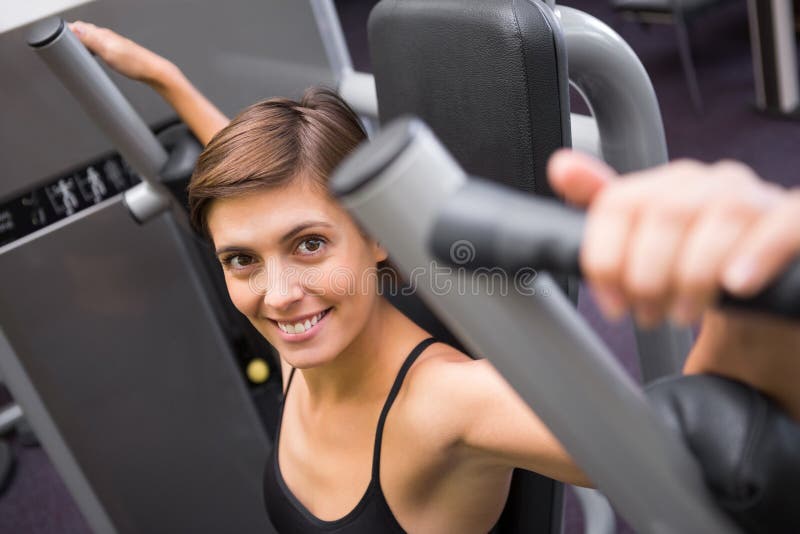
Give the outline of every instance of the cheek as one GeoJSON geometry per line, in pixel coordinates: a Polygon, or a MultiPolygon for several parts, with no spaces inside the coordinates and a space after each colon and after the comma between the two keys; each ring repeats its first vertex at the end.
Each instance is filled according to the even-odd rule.
{"type": "Polygon", "coordinates": [[[301,275],[301,284],[306,294],[319,296],[331,301],[340,301],[353,295],[355,291],[355,280],[354,271],[350,266],[332,262],[328,264],[309,269],[301,275]]]}
{"type": "Polygon", "coordinates": [[[341,304],[348,303],[353,300],[359,301],[374,296],[375,290],[376,268],[365,257],[343,255],[302,271],[300,278],[300,283],[306,295],[322,297],[331,303],[337,302],[341,304]]]}
{"type": "Polygon", "coordinates": [[[324,264],[311,267],[302,267],[298,268],[299,275],[297,281],[301,287],[304,294],[309,295],[324,296],[329,293],[330,268],[324,264]]]}
{"type": "Polygon", "coordinates": [[[356,306],[366,313],[372,308],[374,300],[377,298],[377,280],[378,276],[377,267],[374,263],[372,255],[368,253],[352,256],[355,261],[342,268],[342,273],[346,272],[347,276],[341,276],[342,281],[341,286],[346,281],[349,298],[353,300],[355,306],[356,306]]]}
{"type": "Polygon", "coordinates": [[[242,280],[226,274],[226,284],[230,298],[235,307],[244,315],[250,317],[255,316],[259,307],[260,296],[252,290],[247,280],[242,280]]]}

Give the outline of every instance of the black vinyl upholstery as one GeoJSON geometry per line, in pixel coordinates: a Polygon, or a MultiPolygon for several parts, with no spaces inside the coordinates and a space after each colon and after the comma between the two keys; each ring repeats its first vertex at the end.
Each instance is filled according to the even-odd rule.
{"type": "MultiPolygon", "coordinates": [[[[377,91],[380,119],[384,124],[401,115],[412,114],[424,120],[468,173],[491,179],[535,194],[552,195],[544,171],[551,152],[570,143],[567,67],[559,26],[549,8],[536,0],[381,0],[372,11],[369,21],[369,44],[377,91]]],[[[507,506],[496,530],[500,532],[560,532],[563,487],[554,481],[528,471],[516,470],[507,506]]],[[[441,338],[441,329],[416,313],[422,306],[418,304],[397,303],[401,308],[417,310],[409,315],[441,338]]],[[[567,286],[566,280],[559,280],[563,288],[567,286]]]]}
{"type": "Polygon", "coordinates": [[[541,194],[551,194],[544,173],[547,158],[557,147],[569,145],[569,107],[566,62],[550,9],[532,0],[383,0],[372,11],[369,22],[370,49],[376,82],[381,123],[385,123],[405,113],[417,115],[428,124],[468,173],[488,178],[541,194]]]}
{"type": "Polygon", "coordinates": [[[651,403],[673,428],[679,431],[698,460],[709,488],[720,506],[749,534],[786,534],[800,532],[800,426],[767,397],[748,385],[715,375],[687,375],[665,378],[648,386],[647,393],[651,403]]]}

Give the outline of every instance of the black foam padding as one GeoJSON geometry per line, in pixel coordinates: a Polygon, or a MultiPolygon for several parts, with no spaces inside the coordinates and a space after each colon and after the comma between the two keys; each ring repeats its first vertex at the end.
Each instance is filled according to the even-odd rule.
{"type": "MultiPolygon", "coordinates": [[[[402,115],[415,115],[426,123],[467,172],[538,194],[552,195],[545,173],[547,160],[555,149],[570,145],[568,83],[563,41],[557,21],[548,7],[536,0],[381,0],[371,12],[368,25],[369,45],[376,85],[381,123],[385,124],[402,115]]],[[[512,491],[497,532],[560,532],[562,495],[560,484],[531,472],[517,470],[512,491]]],[[[438,321],[427,321],[423,314],[414,314],[411,318],[430,331],[442,332],[443,328],[438,321]]],[[[560,282],[566,291],[568,282],[562,278],[560,282]]]]}
{"type": "Polygon", "coordinates": [[[369,19],[369,41],[379,103],[380,119],[383,124],[403,114],[416,115],[425,121],[467,172],[541,194],[552,194],[545,173],[546,162],[553,150],[570,144],[568,82],[561,35],[550,9],[536,0],[383,0],[373,10],[369,19]]]}
{"type": "Polygon", "coordinates": [[[707,484],[718,503],[748,534],[795,534],[800,532],[800,426],[770,399],[748,385],[715,375],[687,375],[662,379],[648,386],[647,394],[656,411],[665,418],[670,425],[679,430],[691,450],[699,461],[707,484]]]}

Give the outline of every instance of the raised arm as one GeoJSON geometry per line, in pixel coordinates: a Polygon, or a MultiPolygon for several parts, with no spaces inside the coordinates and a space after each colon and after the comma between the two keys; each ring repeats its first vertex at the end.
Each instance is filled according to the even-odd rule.
{"type": "Polygon", "coordinates": [[[201,93],[192,84],[184,75],[178,67],[165,58],[106,28],[102,28],[86,22],[77,21],[70,24],[71,30],[77,35],[84,45],[120,74],[145,83],[158,92],[204,145],[220,130],[229,123],[229,119],[201,93]]]}

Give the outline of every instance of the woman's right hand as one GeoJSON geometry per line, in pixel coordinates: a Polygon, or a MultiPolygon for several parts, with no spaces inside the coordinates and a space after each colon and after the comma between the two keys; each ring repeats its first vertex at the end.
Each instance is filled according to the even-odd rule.
{"type": "Polygon", "coordinates": [[[81,21],[76,21],[68,24],[70,28],[80,40],[88,49],[99,57],[114,70],[125,76],[152,86],[160,86],[166,83],[165,78],[171,75],[176,69],[173,64],[161,56],[118,34],[110,29],[99,27],[93,24],[81,21]]]}
{"type": "Polygon", "coordinates": [[[194,87],[177,66],[168,60],[131,40],[120,35],[109,29],[100,27],[90,23],[78,21],[69,24],[70,28],[85,46],[113,69],[126,77],[145,83],[161,95],[191,130],[200,142],[204,145],[221,129],[227,125],[229,120],[221,111],[194,87]]]}

